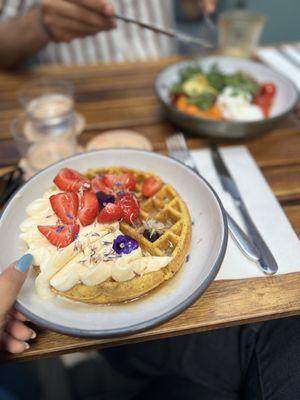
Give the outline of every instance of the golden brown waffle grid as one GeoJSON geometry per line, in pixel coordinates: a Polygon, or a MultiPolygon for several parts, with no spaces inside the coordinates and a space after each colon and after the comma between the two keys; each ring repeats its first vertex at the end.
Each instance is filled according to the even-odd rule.
{"type": "MultiPolygon", "coordinates": [[[[154,242],[150,242],[136,227],[123,222],[121,224],[121,231],[134,238],[139,244],[143,250],[154,256],[173,256],[173,261],[164,269],[167,275],[175,273],[182,265],[178,265],[178,259],[183,262],[186,256],[186,243],[188,238],[190,242],[191,230],[191,222],[188,210],[184,202],[172,186],[164,183],[162,187],[153,197],[146,199],[143,197],[141,192],[143,183],[148,176],[154,176],[154,174],[120,167],[94,170],[88,171],[93,175],[109,173],[120,174],[127,172],[131,172],[135,175],[137,183],[135,193],[139,201],[141,209],[140,218],[143,222],[152,219],[162,222],[166,227],[159,239],[154,242]],[[182,252],[185,252],[184,257],[180,257],[182,252]]],[[[157,179],[161,181],[160,177],[156,176],[157,179]]]]}
{"type": "MultiPolygon", "coordinates": [[[[99,304],[105,304],[118,302],[122,302],[142,296],[173,276],[178,271],[185,261],[190,246],[191,238],[191,219],[187,208],[184,202],[172,186],[168,184],[163,183],[162,188],[152,197],[147,199],[143,197],[141,191],[144,180],[148,177],[155,174],[121,167],[112,167],[114,168],[96,169],[91,169],[87,171],[86,176],[92,178],[97,175],[109,173],[114,174],[121,174],[127,172],[131,172],[135,175],[137,182],[135,194],[139,201],[141,209],[140,216],[140,220],[145,221],[152,219],[162,222],[165,227],[162,234],[155,242],[151,242],[143,236],[143,225],[130,225],[121,221],[120,228],[123,233],[132,237],[138,242],[144,252],[154,256],[173,256],[172,260],[166,267],[161,270],[144,275],[125,282],[116,282],[110,279],[94,287],[89,288],[82,284],[75,285],[73,288],[66,292],[59,292],[55,290],[56,293],[74,300],[99,304]]],[[[156,178],[161,181],[159,177],[156,178]]]]}

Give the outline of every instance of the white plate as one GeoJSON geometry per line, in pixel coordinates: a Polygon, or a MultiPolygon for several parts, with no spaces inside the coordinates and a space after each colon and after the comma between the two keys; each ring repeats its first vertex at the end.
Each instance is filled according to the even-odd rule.
{"type": "Polygon", "coordinates": [[[164,181],[170,183],[181,195],[187,204],[193,221],[192,244],[188,260],[175,277],[144,298],[127,304],[107,306],[89,305],[71,301],[58,297],[48,300],[42,300],[37,296],[34,285],[34,276],[30,272],[18,298],[17,308],[37,324],[59,332],[76,336],[109,337],[125,335],[144,330],[161,323],[178,314],[190,305],[200,296],[217,274],[225,253],[227,242],[227,229],[223,208],[217,196],[208,183],[186,167],[170,158],[157,154],[139,150],[119,149],[110,149],[84,153],[68,158],[45,169],[31,179],[20,189],[7,206],[0,221],[0,262],[1,270],[10,263],[21,256],[25,248],[23,241],[19,237],[19,225],[26,217],[25,208],[35,199],[40,196],[49,188],[56,173],[63,167],[69,167],[83,172],[92,167],[122,166],[149,171],[159,175],[164,181]]]}

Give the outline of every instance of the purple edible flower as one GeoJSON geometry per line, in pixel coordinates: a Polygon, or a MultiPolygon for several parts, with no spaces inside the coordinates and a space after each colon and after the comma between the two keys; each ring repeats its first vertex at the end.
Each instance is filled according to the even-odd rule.
{"type": "Polygon", "coordinates": [[[73,219],[73,216],[68,212],[67,211],[66,215],[69,219],[73,219]]]}
{"type": "Polygon", "coordinates": [[[129,236],[125,235],[119,235],[114,241],[112,246],[114,250],[117,254],[129,254],[133,251],[138,248],[138,244],[136,240],[135,240],[129,236]]]}
{"type": "Polygon", "coordinates": [[[96,194],[99,204],[101,207],[105,207],[108,203],[114,203],[115,201],[115,197],[112,195],[107,194],[103,192],[97,192],[96,194]]]}

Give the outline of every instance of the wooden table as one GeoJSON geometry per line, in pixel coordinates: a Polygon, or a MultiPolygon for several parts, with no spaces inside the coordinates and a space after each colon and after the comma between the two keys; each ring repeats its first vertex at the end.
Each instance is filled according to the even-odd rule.
{"type": "MultiPolygon", "coordinates": [[[[10,137],[9,126],[11,121],[20,110],[16,100],[16,91],[22,83],[34,77],[45,76],[71,80],[75,87],[77,108],[86,118],[87,126],[79,141],[84,144],[95,134],[106,129],[121,128],[132,128],[142,133],[151,140],[156,151],[165,151],[165,138],[176,129],[165,120],[153,89],[153,81],[159,70],[178,59],[173,57],[149,62],[101,65],[85,67],[46,67],[22,74],[10,73],[0,73],[0,173],[5,171],[17,163],[19,156],[10,137]]],[[[4,355],[1,360],[26,360],[132,342],[143,341],[208,330],[240,324],[299,314],[300,310],[300,273],[286,275],[242,280],[213,282],[203,296],[192,306],[177,317],[162,325],[145,332],[131,336],[110,340],[79,339],[37,328],[39,334],[28,351],[20,355],[4,355]]],[[[292,115],[271,132],[260,138],[241,142],[247,145],[287,215],[297,233],[300,234],[300,122],[292,115]]],[[[191,148],[207,147],[207,139],[188,137],[188,143],[191,148]]],[[[220,141],[219,145],[227,145],[229,142],[220,141]]]]}

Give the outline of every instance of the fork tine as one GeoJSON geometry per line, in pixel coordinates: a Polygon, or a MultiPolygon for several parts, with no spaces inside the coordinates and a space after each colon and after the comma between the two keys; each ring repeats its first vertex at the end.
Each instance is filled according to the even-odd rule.
{"type": "Polygon", "coordinates": [[[174,134],[172,135],[167,138],[167,142],[173,147],[173,149],[177,147],[176,145],[177,139],[177,134],[174,134]]]}
{"type": "Polygon", "coordinates": [[[197,167],[195,163],[187,146],[187,144],[184,136],[182,133],[178,133],[169,137],[166,142],[169,152],[170,155],[174,158],[193,169],[197,169],[197,167]]]}
{"type": "Polygon", "coordinates": [[[178,147],[177,144],[176,138],[175,135],[171,135],[173,136],[169,136],[166,141],[167,146],[170,153],[176,152],[178,147]]]}
{"type": "Polygon", "coordinates": [[[175,134],[171,136],[167,139],[167,145],[169,149],[172,153],[178,153],[176,152],[181,151],[181,148],[178,136],[178,134],[175,134]]]}
{"type": "Polygon", "coordinates": [[[167,145],[170,155],[174,158],[184,163],[185,159],[185,156],[183,152],[182,151],[182,146],[181,146],[178,134],[174,134],[167,139],[167,145]]]}
{"type": "Polygon", "coordinates": [[[187,151],[188,151],[187,144],[183,134],[181,133],[179,134],[178,135],[178,140],[182,148],[186,150],[187,151]]]}

